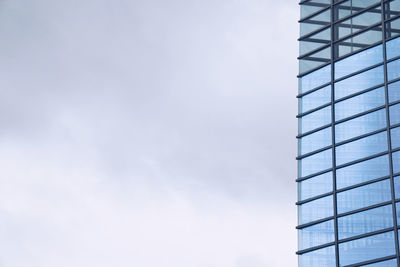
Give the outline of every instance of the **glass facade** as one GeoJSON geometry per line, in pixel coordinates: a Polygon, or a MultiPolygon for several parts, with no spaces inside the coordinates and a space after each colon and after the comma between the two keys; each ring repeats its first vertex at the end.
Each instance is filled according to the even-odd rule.
{"type": "Polygon", "coordinates": [[[298,247],[299,267],[384,266],[400,266],[399,238],[400,234],[400,0],[301,0],[300,6],[299,70],[298,147],[298,227],[298,247]]]}

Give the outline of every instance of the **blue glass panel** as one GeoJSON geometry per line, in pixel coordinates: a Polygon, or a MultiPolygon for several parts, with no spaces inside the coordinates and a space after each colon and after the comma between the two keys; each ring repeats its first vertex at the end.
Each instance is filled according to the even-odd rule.
{"type": "Polygon", "coordinates": [[[375,231],[381,230],[386,228],[393,227],[393,222],[392,205],[385,206],[357,213],[343,217],[338,218],[338,229],[339,239],[343,239],[375,231]]]}
{"type": "Polygon", "coordinates": [[[400,198],[400,176],[396,176],[395,178],[394,176],[394,183],[395,197],[396,199],[400,198]]]}
{"type": "Polygon", "coordinates": [[[327,65],[327,66],[312,72],[306,75],[299,79],[299,93],[304,93],[330,82],[331,80],[331,65],[327,65]]]}
{"type": "Polygon", "coordinates": [[[389,107],[390,119],[390,124],[392,125],[400,123],[400,104],[397,104],[389,107]]]}
{"type": "Polygon", "coordinates": [[[300,108],[299,113],[307,112],[308,111],[330,102],[331,100],[331,86],[327,86],[320,89],[309,94],[305,95],[299,99],[300,103],[299,108],[300,108]]]}
{"type": "Polygon", "coordinates": [[[312,134],[307,135],[299,139],[299,155],[303,155],[321,148],[328,146],[332,144],[332,131],[331,127],[329,127],[312,134]]]}
{"type": "Polygon", "coordinates": [[[365,50],[335,63],[335,79],[337,79],[371,66],[379,63],[383,62],[383,50],[382,45],[379,45],[366,50],[365,50]]]}
{"type": "Polygon", "coordinates": [[[343,213],[354,210],[370,206],[376,204],[391,200],[391,194],[390,183],[389,178],[385,180],[366,185],[342,192],[337,194],[337,207],[338,213],[343,213]]]}
{"type": "Polygon", "coordinates": [[[307,223],[328,217],[333,216],[333,199],[332,195],[325,197],[312,201],[306,203],[298,206],[299,222],[299,224],[303,224],[307,223]]]}
{"type": "Polygon", "coordinates": [[[398,152],[396,152],[392,153],[393,169],[393,173],[399,173],[400,171],[400,151],[398,152]]]}
{"type": "Polygon", "coordinates": [[[386,261],[370,264],[366,265],[362,265],[362,266],[367,267],[398,267],[396,258],[391,260],[386,261]]]}
{"type": "Polygon", "coordinates": [[[351,120],[346,121],[335,126],[335,135],[336,143],[349,139],[381,129],[386,128],[386,113],[384,109],[371,113],[365,115],[351,120]]]}
{"type": "Polygon", "coordinates": [[[372,87],[384,83],[384,77],[383,66],[380,66],[373,69],[363,72],[359,74],[343,80],[335,83],[335,100],[372,87]]]}
{"type": "Polygon", "coordinates": [[[388,233],[379,234],[343,243],[339,244],[340,266],[348,265],[375,259],[383,257],[395,255],[395,249],[394,232],[386,232],[388,233]]]}
{"type": "Polygon", "coordinates": [[[387,176],[390,174],[389,163],[389,159],[388,155],[378,157],[342,168],[336,170],[336,180],[338,189],[368,181],[370,180],[387,176]]]}
{"type": "Polygon", "coordinates": [[[337,121],[354,115],[374,108],[385,105],[385,94],[384,87],[382,87],[365,93],[337,103],[335,105],[335,120],[337,121]]]}
{"type": "Polygon", "coordinates": [[[299,230],[299,248],[300,250],[325,244],[335,241],[334,230],[334,224],[333,220],[329,220],[329,221],[321,223],[299,230]]]}
{"type": "Polygon", "coordinates": [[[387,42],[386,41],[386,45],[387,59],[390,59],[395,57],[400,56],[400,49],[399,51],[400,43],[400,38],[396,38],[394,39],[387,42]]]}
{"type": "Polygon", "coordinates": [[[391,129],[391,143],[392,149],[394,149],[400,147],[400,127],[395,127],[397,128],[391,129]]]}
{"type": "Polygon", "coordinates": [[[326,193],[334,191],[333,190],[333,183],[332,172],[328,172],[308,179],[303,181],[299,182],[298,186],[299,190],[299,200],[303,200],[306,199],[326,193]]]}
{"type": "Polygon", "coordinates": [[[331,123],[331,106],[329,106],[322,109],[313,112],[304,116],[299,119],[299,133],[301,134],[317,128],[328,124],[331,123]]]}
{"type": "Polygon", "coordinates": [[[388,85],[388,91],[389,101],[390,103],[396,101],[400,100],[400,81],[398,81],[393,83],[392,83],[388,85]]]}
{"type": "Polygon", "coordinates": [[[400,225],[400,202],[397,202],[396,205],[396,213],[397,221],[397,225],[400,225]]]}
{"type": "Polygon", "coordinates": [[[400,60],[396,60],[387,64],[388,80],[389,81],[400,77],[400,60]]]}
{"type": "Polygon", "coordinates": [[[299,173],[300,177],[304,177],[312,174],[321,171],[328,169],[332,167],[332,151],[333,150],[330,149],[323,151],[307,157],[303,159],[299,160],[299,173]]]}
{"type": "Polygon", "coordinates": [[[335,250],[334,246],[330,246],[330,247],[325,248],[306,253],[299,256],[299,267],[336,267],[336,261],[335,250]]]}
{"type": "Polygon", "coordinates": [[[341,145],[336,148],[336,159],[337,165],[339,165],[356,160],[373,155],[378,153],[383,152],[388,150],[387,137],[387,131],[370,136],[348,143],[341,145]]]}

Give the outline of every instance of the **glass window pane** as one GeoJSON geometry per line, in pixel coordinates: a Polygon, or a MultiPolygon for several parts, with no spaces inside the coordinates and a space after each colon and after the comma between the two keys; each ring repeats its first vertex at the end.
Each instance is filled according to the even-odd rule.
{"type": "Polygon", "coordinates": [[[387,131],[370,136],[348,143],[341,145],[336,148],[336,159],[337,165],[339,165],[356,160],[373,155],[378,153],[388,151],[387,136],[387,131]]]}
{"type": "Polygon", "coordinates": [[[397,225],[400,225],[400,202],[397,202],[396,205],[396,211],[397,221],[397,225]]]}
{"type": "Polygon", "coordinates": [[[381,23],[381,18],[380,5],[378,5],[371,11],[361,12],[344,21],[340,22],[335,25],[338,36],[339,39],[358,32],[365,29],[370,26],[374,24],[381,23]]]}
{"type": "Polygon", "coordinates": [[[400,38],[396,38],[386,42],[386,46],[387,58],[388,60],[395,57],[400,56],[400,48],[399,50],[400,44],[400,38]]]}
{"type": "Polygon", "coordinates": [[[390,120],[390,124],[393,125],[400,123],[400,104],[397,104],[389,107],[390,120]]]}
{"type": "Polygon", "coordinates": [[[315,129],[331,123],[331,106],[329,106],[313,112],[309,114],[302,116],[299,120],[299,133],[302,134],[315,129]]]}
{"type": "Polygon", "coordinates": [[[333,216],[333,199],[332,195],[326,197],[320,198],[316,200],[311,201],[298,206],[299,222],[299,224],[303,224],[307,223],[332,216],[333,216]]]}
{"type": "Polygon", "coordinates": [[[392,152],[393,168],[393,173],[399,173],[400,171],[400,152],[394,152],[393,154],[392,152]]]}
{"type": "Polygon", "coordinates": [[[299,79],[299,93],[304,93],[309,91],[313,89],[328,83],[331,81],[331,65],[327,65],[327,66],[312,72],[304,76],[299,79]]]}
{"type": "Polygon", "coordinates": [[[391,200],[391,194],[390,183],[389,178],[385,180],[366,185],[342,192],[337,194],[337,207],[338,213],[343,213],[354,210],[370,206],[376,204],[391,200]]]}
{"type": "Polygon", "coordinates": [[[385,94],[384,87],[382,87],[353,97],[339,102],[335,104],[335,119],[336,121],[352,116],[371,109],[381,106],[385,105],[385,94]]]}
{"type": "Polygon", "coordinates": [[[398,267],[396,258],[391,260],[385,261],[371,264],[365,265],[361,265],[364,267],[398,267]]]}
{"type": "Polygon", "coordinates": [[[328,172],[308,179],[300,182],[298,184],[299,194],[299,200],[303,200],[333,191],[333,181],[332,172],[328,172]]]}
{"type": "Polygon", "coordinates": [[[335,63],[335,79],[337,79],[371,66],[379,63],[383,62],[383,50],[382,45],[379,45],[366,50],[341,60],[335,63]]]}
{"type": "Polygon", "coordinates": [[[386,113],[384,108],[375,112],[370,113],[344,122],[336,125],[335,128],[335,138],[337,143],[358,136],[372,132],[381,129],[386,128],[386,113]]]}
{"type": "Polygon", "coordinates": [[[398,127],[391,130],[391,141],[392,149],[394,149],[400,147],[400,127],[398,127]]]}
{"type": "Polygon", "coordinates": [[[324,11],[315,15],[304,20],[300,23],[300,35],[301,37],[311,33],[317,30],[330,24],[331,10],[332,9],[328,9],[324,11]]]}
{"type": "MultiPolygon", "coordinates": [[[[395,178],[394,176],[394,181],[395,197],[396,199],[400,198],[400,176],[396,176],[395,178]]],[[[394,161],[394,158],[393,159],[394,161]]]]}
{"type": "MultiPolygon", "coordinates": [[[[396,19],[385,23],[386,27],[386,31],[385,32],[386,38],[394,37],[399,35],[400,31],[400,20],[398,19],[396,19]]],[[[398,14],[398,11],[397,12],[398,14]]]]}
{"type": "Polygon", "coordinates": [[[391,227],[393,227],[393,220],[392,205],[388,205],[382,207],[376,208],[342,217],[338,218],[338,229],[339,239],[343,239],[372,232],[380,230],[391,227]]]}
{"type": "MultiPolygon", "coordinates": [[[[336,10],[337,8],[338,18],[340,19],[355,13],[359,11],[361,9],[363,9],[377,3],[380,3],[380,0],[349,0],[341,3],[335,6],[336,10]]],[[[340,2],[337,0],[335,0],[335,2],[340,2]]]]}
{"type": "Polygon", "coordinates": [[[337,169],[336,174],[336,183],[338,189],[344,188],[350,186],[365,182],[371,180],[384,177],[390,175],[389,168],[389,159],[388,155],[384,155],[379,157],[368,160],[339,169],[337,169]]]}
{"type": "Polygon", "coordinates": [[[395,249],[394,232],[388,232],[386,233],[380,234],[367,237],[339,244],[340,265],[343,266],[357,263],[375,259],[383,257],[395,255],[396,254],[395,249]]]}
{"type": "Polygon", "coordinates": [[[379,25],[357,35],[347,38],[340,42],[335,45],[338,49],[339,57],[342,57],[350,53],[353,53],[366,47],[370,45],[372,45],[382,41],[382,35],[381,26],[379,25]]]}
{"type": "Polygon", "coordinates": [[[336,267],[336,261],[335,250],[334,246],[331,246],[326,248],[315,250],[311,252],[306,253],[299,256],[299,267],[322,267],[320,266],[329,267],[336,267]]]}
{"type": "Polygon", "coordinates": [[[383,65],[375,68],[356,75],[335,83],[335,99],[339,99],[344,97],[358,92],[384,83],[384,78],[383,65]]]}
{"type": "Polygon", "coordinates": [[[305,95],[299,99],[300,103],[299,107],[300,107],[299,113],[307,112],[308,111],[315,108],[328,103],[331,102],[331,86],[327,86],[309,94],[305,95]]]}
{"type": "Polygon", "coordinates": [[[335,241],[334,228],[334,224],[333,220],[329,220],[329,221],[321,223],[299,230],[299,248],[300,250],[309,248],[329,243],[335,241]]]}
{"type": "Polygon", "coordinates": [[[329,149],[324,151],[320,152],[299,160],[299,173],[300,177],[304,177],[327,169],[332,168],[332,149],[329,149]]]}
{"type": "Polygon", "coordinates": [[[329,127],[311,134],[305,136],[299,139],[299,155],[303,155],[321,148],[328,146],[332,144],[332,129],[333,128],[329,127]]]}
{"type": "Polygon", "coordinates": [[[396,61],[389,62],[387,65],[388,79],[389,81],[400,77],[400,60],[396,60],[396,61]]]}
{"type": "Polygon", "coordinates": [[[399,81],[392,83],[388,85],[388,88],[389,102],[392,102],[400,100],[400,81],[399,81]]]}

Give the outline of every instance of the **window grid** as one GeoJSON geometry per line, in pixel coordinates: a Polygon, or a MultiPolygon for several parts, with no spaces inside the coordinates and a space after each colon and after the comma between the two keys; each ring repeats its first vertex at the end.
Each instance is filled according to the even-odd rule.
{"type": "MultiPolygon", "coordinates": [[[[380,7],[381,17],[381,22],[370,26],[352,35],[348,35],[340,39],[335,38],[338,32],[331,30],[331,39],[329,44],[317,49],[322,50],[330,46],[331,54],[329,63],[317,67],[298,76],[300,78],[318,69],[331,65],[331,82],[319,86],[297,96],[299,98],[315,91],[329,85],[331,86],[331,102],[330,102],[296,116],[299,118],[330,105],[332,110],[331,115],[331,123],[298,135],[297,139],[316,132],[319,130],[331,127],[332,133],[332,145],[324,147],[300,156],[296,158],[299,160],[325,150],[332,149],[332,168],[320,172],[296,179],[297,182],[303,181],[324,173],[332,171],[333,181],[333,191],[299,201],[295,204],[299,205],[324,197],[332,195],[334,212],[332,216],[314,221],[298,226],[297,229],[302,229],[319,223],[334,220],[335,241],[325,244],[298,251],[298,255],[334,245],[335,247],[336,267],[340,266],[339,244],[345,242],[351,241],[381,233],[393,231],[395,240],[395,250],[396,254],[389,256],[349,265],[346,267],[358,266],[381,262],[392,259],[400,260],[399,253],[399,232],[400,226],[397,226],[396,203],[400,203],[400,199],[395,198],[394,176],[399,175],[393,173],[392,153],[400,151],[400,148],[392,149],[391,142],[391,129],[398,127],[400,123],[395,125],[390,125],[390,120],[389,107],[400,103],[400,100],[389,104],[388,85],[395,82],[400,81],[400,78],[388,81],[387,68],[387,63],[400,59],[400,56],[387,60],[386,46],[386,42],[396,38],[400,38],[400,34],[389,37],[385,35],[387,23],[400,18],[400,14],[390,17],[386,12],[386,7],[391,1],[381,0],[380,5],[375,4],[361,10],[339,19],[338,21],[334,6],[347,1],[342,0],[323,8],[301,19],[300,23],[331,8],[331,23],[323,27],[314,32],[322,31],[329,28],[333,29],[333,25],[378,7],[380,7]],[[393,221],[393,227],[387,228],[372,232],[340,240],[338,237],[338,218],[378,207],[386,206],[384,205],[392,205],[393,221]],[[337,213],[337,194],[349,190],[362,186],[387,179],[390,181],[390,186],[391,200],[341,214],[337,213]],[[336,190],[336,169],[340,168],[378,157],[383,155],[389,155],[389,176],[379,177],[375,179],[336,190]],[[386,130],[387,138],[387,151],[383,152],[337,166],[336,165],[336,156],[335,151],[337,146],[357,140],[386,130]],[[335,143],[335,125],[354,118],[371,113],[384,108],[386,112],[386,128],[379,129],[373,132],[362,135],[343,141],[339,143],[335,143]],[[372,90],[384,86],[385,96],[385,105],[355,115],[335,122],[335,103],[367,92],[372,90]],[[363,72],[381,65],[383,65],[384,71],[384,79],[383,84],[375,86],[337,100],[334,99],[335,88],[334,90],[335,82],[354,76],[363,72]],[[368,67],[335,80],[335,62],[354,55],[382,43],[383,55],[383,62],[368,67]],[[335,44],[352,36],[355,36],[374,27],[381,27],[382,31],[382,40],[359,50],[341,57],[337,57],[335,44]]],[[[299,3],[304,4],[312,0],[306,0],[299,3]]],[[[313,33],[309,33],[310,37],[313,33]]]]}

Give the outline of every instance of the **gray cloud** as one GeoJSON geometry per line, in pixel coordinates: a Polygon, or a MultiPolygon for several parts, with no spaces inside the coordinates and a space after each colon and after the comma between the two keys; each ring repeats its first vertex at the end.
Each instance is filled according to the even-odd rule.
{"type": "Polygon", "coordinates": [[[0,67],[0,117],[0,162],[3,167],[0,194],[0,217],[3,240],[0,246],[5,253],[0,257],[0,266],[133,266],[294,266],[296,243],[295,230],[295,161],[296,67],[297,5],[286,1],[159,1],[52,1],[42,0],[28,3],[8,0],[0,3],[1,62],[0,67]]]}

